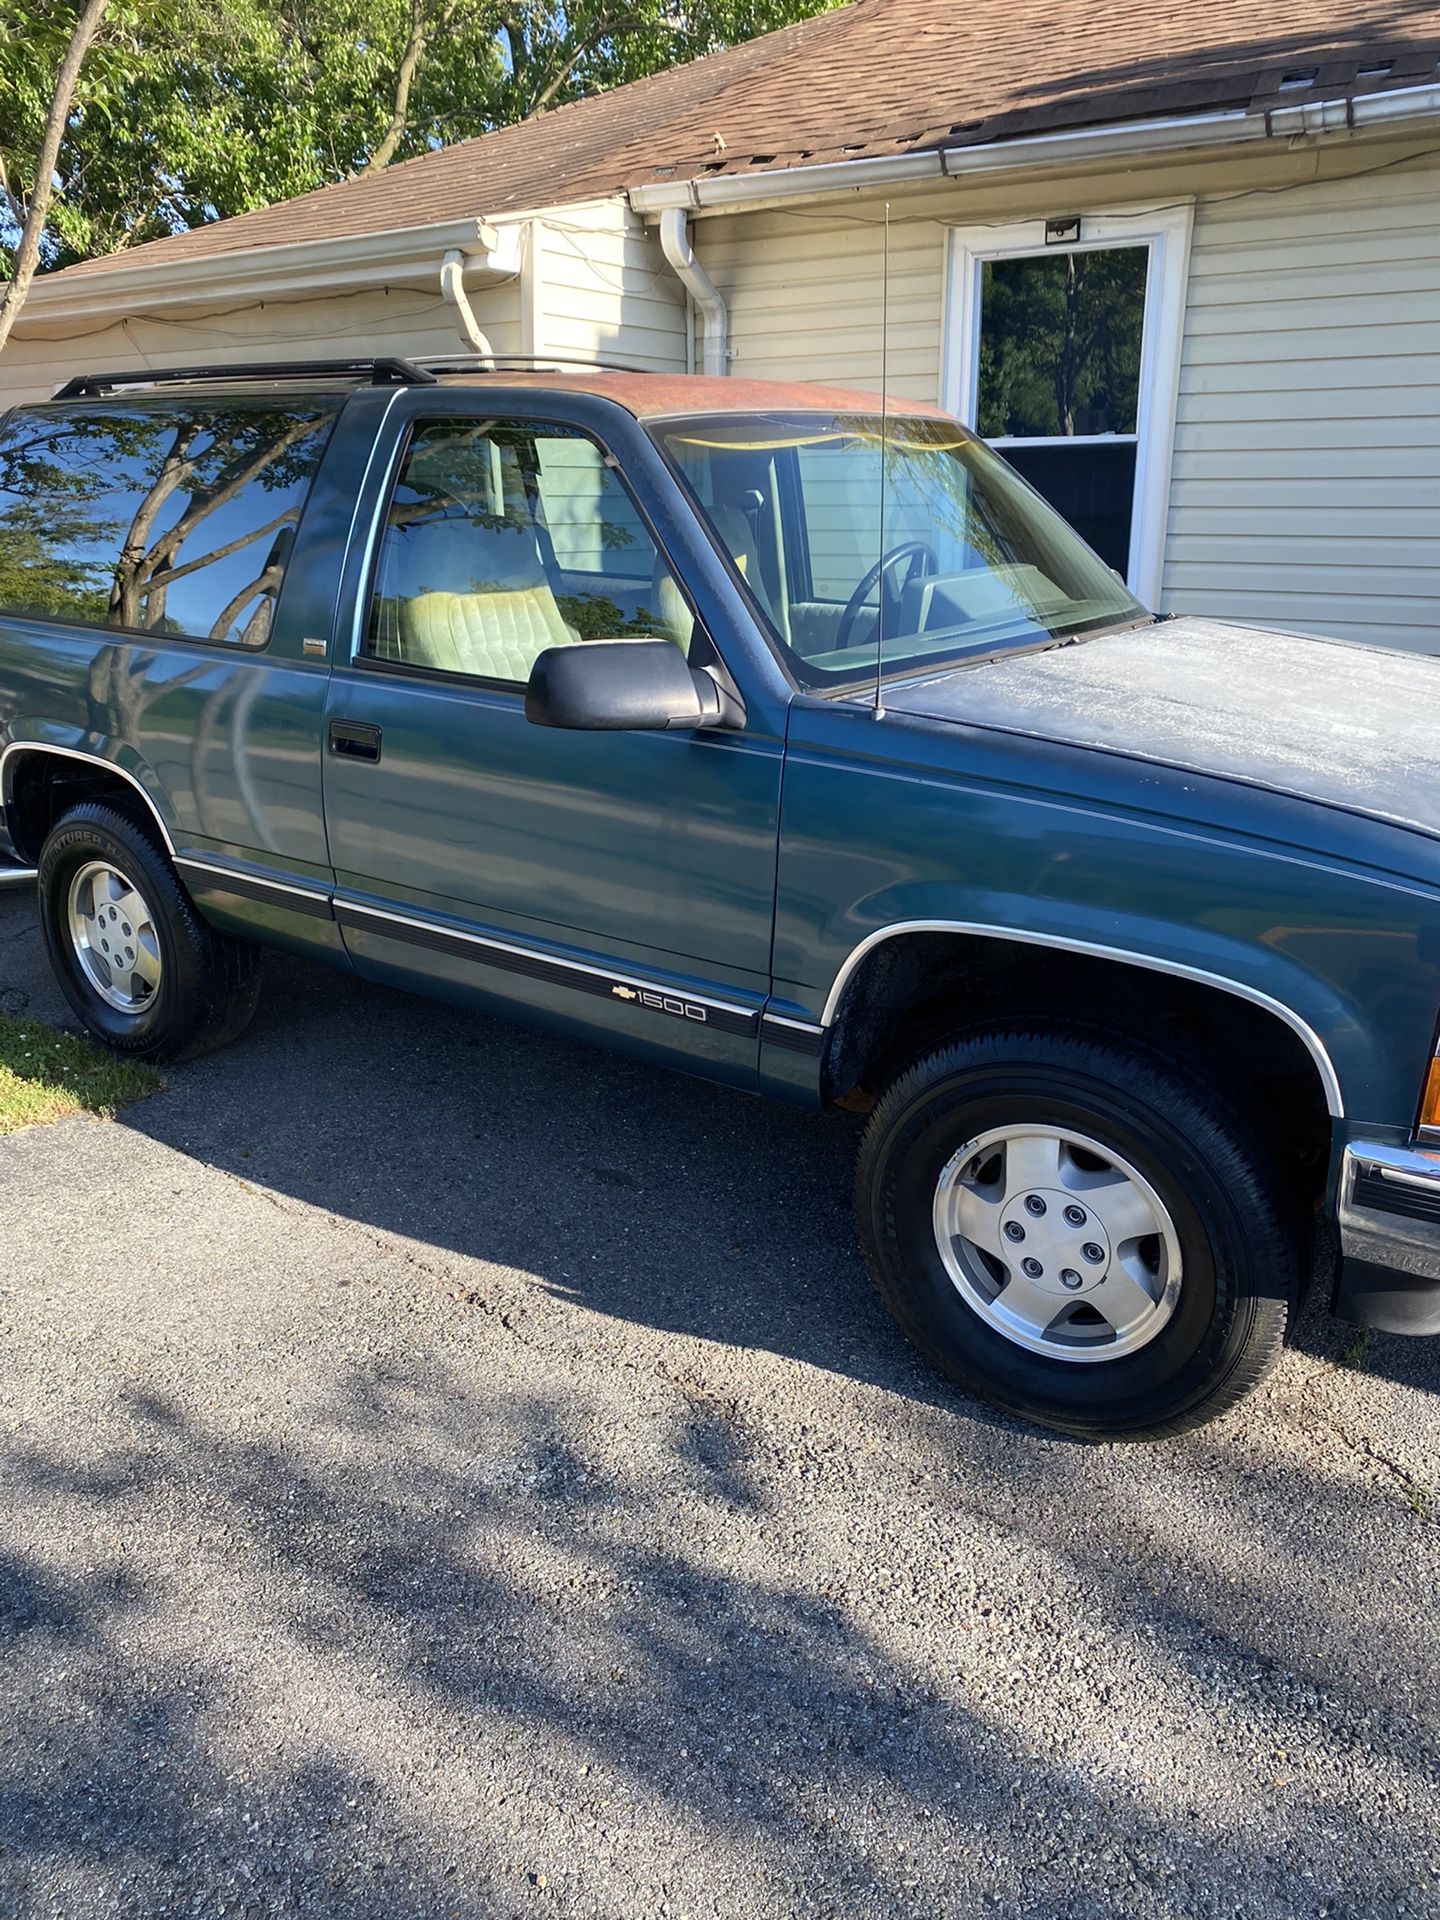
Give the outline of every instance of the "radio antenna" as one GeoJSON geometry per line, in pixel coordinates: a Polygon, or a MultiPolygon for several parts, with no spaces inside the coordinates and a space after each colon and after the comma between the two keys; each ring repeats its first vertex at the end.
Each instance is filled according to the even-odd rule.
{"type": "Polygon", "coordinates": [[[888,458],[888,340],[891,204],[887,201],[884,206],[883,239],[881,335],[881,399],[880,476],[878,518],[879,561],[880,569],[877,581],[877,633],[873,717],[881,720],[884,716],[883,689],[883,653],[885,637],[885,613],[886,493],[888,458]]]}

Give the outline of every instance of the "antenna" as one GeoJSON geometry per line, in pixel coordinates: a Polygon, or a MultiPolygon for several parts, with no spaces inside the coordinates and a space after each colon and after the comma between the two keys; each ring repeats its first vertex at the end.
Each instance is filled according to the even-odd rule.
{"type": "Polygon", "coordinates": [[[880,478],[878,516],[878,554],[880,569],[877,581],[877,633],[873,717],[881,720],[884,716],[883,691],[883,650],[884,646],[886,522],[885,503],[888,460],[888,337],[891,204],[887,201],[884,206],[883,239],[881,335],[881,399],[880,478]]]}

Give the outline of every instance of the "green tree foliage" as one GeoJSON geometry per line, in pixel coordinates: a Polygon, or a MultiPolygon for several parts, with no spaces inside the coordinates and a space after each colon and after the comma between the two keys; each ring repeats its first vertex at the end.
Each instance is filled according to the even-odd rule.
{"type": "MultiPolygon", "coordinates": [[[[43,265],[52,268],[260,207],[494,128],[825,10],[838,0],[499,0],[116,0],[88,57],[60,156],[57,191],[44,237],[43,265]]],[[[5,274],[26,203],[57,69],[76,17],[76,0],[0,0],[0,278],[5,274]]]]}

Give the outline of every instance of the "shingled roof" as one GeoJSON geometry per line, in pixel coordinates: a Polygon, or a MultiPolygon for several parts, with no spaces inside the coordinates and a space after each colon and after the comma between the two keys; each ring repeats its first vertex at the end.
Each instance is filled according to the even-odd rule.
{"type": "Polygon", "coordinates": [[[167,262],[580,202],[647,184],[1002,141],[1025,134],[1232,107],[1254,110],[1435,82],[1440,54],[1440,4],[1435,0],[1187,0],[1172,7],[1155,0],[855,0],[849,6],[604,94],[357,179],[66,271],[65,280],[148,259],[167,262]]]}

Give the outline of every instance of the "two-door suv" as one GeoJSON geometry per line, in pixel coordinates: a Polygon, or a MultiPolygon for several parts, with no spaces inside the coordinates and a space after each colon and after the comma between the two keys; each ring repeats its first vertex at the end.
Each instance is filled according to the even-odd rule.
{"type": "Polygon", "coordinates": [[[807,386],[395,361],[84,378],[0,421],[0,789],[11,857],[36,868],[44,940],[72,1007],[111,1048],[173,1060],[237,1037],[256,1006],[259,944],[275,944],[402,987],[496,1009],[769,1096],[866,1115],[855,1192],[861,1238],[876,1283],[904,1329],[952,1380],[1020,1415],[1089,1436],[1181,1430],[1231,1405],[1270,1365],[1312,1272],[1338,1273],[1339,1309],[1381,1329],[1440,1331],[1440,661],[1149,613],[1005,463],[945,414],[807,386]]]}

